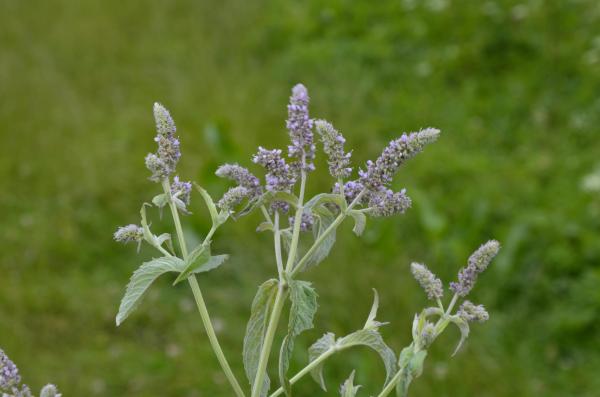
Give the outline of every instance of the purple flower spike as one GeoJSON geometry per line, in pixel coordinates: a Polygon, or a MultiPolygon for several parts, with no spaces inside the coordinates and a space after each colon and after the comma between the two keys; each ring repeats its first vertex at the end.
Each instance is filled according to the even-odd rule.
{"type": "Polygon", "coordinates": [[[260,185],[260,180],[247,169],[237,164],[224,164],[218,168],[215,174],[220,177],[229,179],[235,181],[240,186],[248,190],[250,199],[262,194],[262,189],[260,185]]]}
{"type": "Polygon", "coordinates": [[[459,296],[464,297],[471,291],[477,279],[478,275],[484,271],[489,265],[494,257],[498,254],[500,247],[499,241],[491,240],[481,246],[469,257],[467,266],[460,270],[458,276],[458,282],[452,282],[450,285],[450,289],[459,296]]]}
{"type": "Polygon", "coordinates": [[[335,178],[346,178],[352,173],[352,168],[349,167],[350,163],[351,153],[345,153],[344,148],[345,138],[328,122],[324,120],[317,120],[315,123],[317,133],[320,135],[324,146],[324,150],[328,157],[329,173],[335,178]]]}
{"type": "Polygon", "coordinates": [[[8,357],[4,352],[4,351],[0,349],[0,391],[8,391],[13,389],[11,388],[18,386],[21,381],[21,378],[17,367],[8,357]]]}
{"type": "Polygon", "coordinates": [[[146,157],[146,166],[152,173],[151,180],[158,182],[175,172],[176,166],[181,156],[180,143],[176,136],[176,126],[167,109],[159,103],[154,103],[154,115],[156,124],[157,134],[154,139],[158,146],[157,154],[148,154],[146,157]]]}
{"type": "Polygon", "coordinates": [[[429,128],[414,133],[404,134],[399,138],[390,142],[378,159],[374,162],[368,160],[366,171],[360,170],[360,180],[370,191],[377,191],[383,186],[388,185],[399,168],[404,162],[422,151],[425,145],[435,141],[441,132],[437,129],[429,128]]]}
{"type": "Polygon", "coordinates": [[[179,177],[175,175],[173,182],[171,186],[171,192],[172,196],[182,201],[186,206],[189,205],[192,187],[192,183],[188,181],[189,182],[184,182],[180,181],[179,177]]]}
{"type": "Polygon", "coordinates": [[[309,102],[309,98],[307,90],[303,84],[298,84],[292,88],[292,94],[288,108],[288,119],[286,123],[292,144],[288,148],[288,153],[289,157],[298,159],[299,163],[294,163],[307,172],[314,170],[313,162],[315,154],[315,146],[313,140],[313,131],[312,133],[313,122],[310,118],[308,108],[309,102]]]}
{"type": "Polygon", "coordinates": [[[392,216],[398,213],[403,214],[412,204],[410,197],[406,196],[406,191],[404,188],[399,192],[393,192],[392,190],[382,187],[380,191],[369,194],[369,205],[371,208],[371,215],[378,217],[392,216]]]}
{"type": "Polygon", "coordinates": [[[289,191],[296,182],[296,176],[291,168],[281,156],[281,150],[277,149],[269,150],[259,147],[259,151],[253,158],[253,162],[262,166],[267,170],[266,179],[266,189],[270,191],[289,191]]]}

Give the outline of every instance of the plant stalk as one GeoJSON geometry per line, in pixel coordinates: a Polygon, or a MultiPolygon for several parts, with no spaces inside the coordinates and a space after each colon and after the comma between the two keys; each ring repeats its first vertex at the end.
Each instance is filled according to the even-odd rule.
{"type": "MultiPolygon", "coordinates": [[[[192,274],[187,279],[192,290],[201,318],[212,348],[221,366],[237,397],[246,397],[230,366],[221,348],[215,332],[205,303],[198,283],[196,277],[192,274]]],[[[180,248],[184,261],[187,260],[188,253],[187,246],[184,236],[182,227],[177,208],[171,199],[171,193],[168,179],[164,178],[162,184],[164,191],[169,197],[169,205],[175,226],[180,248]]],[[[209,242],[217,227],[213,226],[202,244],[209,242]]]]}

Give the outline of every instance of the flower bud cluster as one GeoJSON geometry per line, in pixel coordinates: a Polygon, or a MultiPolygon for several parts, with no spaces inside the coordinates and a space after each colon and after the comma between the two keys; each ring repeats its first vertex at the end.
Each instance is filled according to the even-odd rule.
{"type": "Polygon", "coordinates": [[[237,164],[225,164],[220,166],[215,173],[218,177],[225,178],[235,181],[240,186],[248,190],[250,199],[256,197],[263,193],[260,184],[260,180],[247,169],[237,164]]]}
{"type": "Polygon", "coordinates": [[[402,214],[410,207],[412,203],[410,198],[406,195],[406,191],[404,188],[399,192],[394,192],[391,190],[383,187],[377,192],[373,192],[368,195],[369,201],[369,206],[371,209],[370,213],[376,217],[382,217],[391,216],[399,213],[402,214]]]}
{"type": "Polygon", "coordinates": [[[324,151],[328,157],[329,173],[335,178],[346,178],[351,175],[352,169],[350,163],[351,153],[345,153],[344,148],[345,138],[328,122],[324,120],[317,120],[315,123],[316,131],[320,136],[324,147],[324,151]]]}
{"type": "Polygon", "coordinates": [[[158,146],[157,152],[148,154],[145,159],[146,166],[152,173],[151,180],[158,182],[174,173],[178,162],[181,156],[180,147],[180,143],[176,136],[176,126],[167,109],[159,103],[154,103],[154,115],[156,124],[157,134],[154,139],[158,146]]]}
{"type": "Polygon", "coordinates": [[[122,227],[119,227],[113,236],[114,240],[121,243],[126,243],[133,242],[140,243],[143,238],[143,229],[139,226],[134,224],[130,224],[122,227]]]}
{"type": "Polygon", "coordinates": [[[469,258],[467,266],[460,270],[458,274],[458,282],[452,282],[450,285],[450,289],[459,296],[464,297],[469,293],[475,284],[479,274],[483,272],[489,265],[492,260],[497,254],[499,252],[500,246],[499,242],[495,240],[491,240],[480,246],[469,258]]]}
{"type": "Polygon", "coordinates": [[[187,206],[190,202],[191,191],[192,187],[192,183],[188,181],[184,182],[180,181],[179,177],[175,176],[173,181],[171,185],[171,194],[173,197],[178,199],[182,202],[187,206]]]}
{"type": "Polygon", "coordinates": [[[443,286],[441,280],[432,272],[428,269],[426,265],[417,263],[411,263],[411,271],[413,276],[427,294],[428,299],[432,300],[439,299],[443,297],[443,286]]]}
{"type": "MultiPolygon", "coordinates": [[[[302,214],[300,226],[300,232],[304,232],[312,230],[314,222],[314,217],[311,212],[309,212],[305,210],[302,214]]],[[[295,221],[295,217],[290,215],[289,219],[289,223],[291,228],[295,227],[294,226],[295,221]]]]}
{"type": "Polygon", "coordinates": [[[310,119],[308,110],[309,98],[307,90],[305,86],[300,83],[293,87],[288,108],[288,118],[286,124],[292,144],[288,146],[288,154],[290,158],[295,158],[299,160],[298,164],[303,170],[308,171],[314,170],[314,165],[312,162],[315,156],[315,146],[313,140],[313,120],[310,119]]]}
{"type": "Polygon", "coordinates": [[[489,315],[484,306],[482,305],[476,305],[469,301],[465,300],[460,307],[457,314],[464,320],[470,322],[477,322],[481,323],[486,321],[489,319],[489,315]]]}
{"type": "Polygon", "coordinates": [[[249,196],[249,190],[242,186],[235,186],[237,187],[230,188],[217,203],[218,207],[224,211],[233,212],[236,206],[241,203],[244,199],[249,196]]]}

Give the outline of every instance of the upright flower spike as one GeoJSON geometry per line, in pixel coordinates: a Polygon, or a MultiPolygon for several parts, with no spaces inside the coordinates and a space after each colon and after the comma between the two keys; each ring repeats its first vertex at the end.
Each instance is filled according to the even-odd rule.
{"type": "Polygon", "coordinates": [[[324,120],[315,120],[315,129],[320,136],[324,146],[324,150],[328,157],[329,173],[335,178],[346,178],[351,174],[352,170],[350,163],[351,153],[345,153],[344,148],[345,138],[328,122],[324,120]]]}
{"type": "Polygon", "coordinates": [[[225,178],[235,181],[240,186],[246,188],[249,192],[249,197],[252,198],[256,197],[263,193],[260,184],[260,180],[247,169],[237,164],[225,164],[220,166],[215,173],[218,177],[225,178]]]}
{"type": "Polygon", "coordinates": [[[288,118],[286,124],[292,144],[288,148],[288,153],[289,157],[297,159],[299,167],[307,171],[315,170],[313,162],[315,154],[315,146],[313,140],[313,122],[310,118],[308,109],[309,103],[309,98],[307,90],[305,86],[300,83],[293,87],[288,108],[288,118]]]}
{"type": "Polygon", "coordinates": [[[394,192],[391,190],[383,187],[380,191],[369,194],[369,205],[371,208],[371,214],[376,217],[382,217],[391,216],[399,213],[402,214],[411,206],[412,202],[410,198],[406,194],[406,190],[403,189],[399,192],[394,192]]]}
{"type": "Polygon", "coordinates": [[[390,142],[378,159],[374,162],[368,160],[366,171],[360,170],[359,173],[361,182],[371,191],[377,191],[391,182],[392,178],[403,163],[417,154],[421,152],[426,145],[433,142],[438,138],[440,131],[434,128],[427,128],[415,133],[404,134],[399,138],[390,142]]]}
{"type": "Polygon", "coordinates": [[[267,170],[266,179],[266,189],[270,191],[290,191],[292,187],[296,182],[296,178],[291,168],[281,156],[281,150],[277,149],[269,150],[259,147],[259,151],[253,158],[253,162],[262,166],[267,170]]]}
{"type": "Polygon", "coordinates": [[[469,301],[465,300],[460,307],[457,314],[463,319],[468,322],[476,322],[483,323],[489,319],[489,315],[484,306],[482,305],[476,305],[469,301]]]}
{"type": "Polygon", "coordinates": [[[156,124],[157,134],[154,139],[158,146],[157,154],[148,154],[146,157],[146,166],[152,173],[151,180],[158,182],[175,172],[176,166],[181,156],[180,147],[180,143],[176,136],[176,126],[167,109],[159,103],[154,103],[154,115],[156,124]]]}
{"type": "Polygon", "coordinates": [[[489,265],[494,257],[498,254],[500,247],[499,241],[491,240],[480,246],[469,258],[467,266],[461,269],[458,274],[458,282],[452,282],[450,285],[450,289],[459,296],[464,297],[471,291],[477,279],[478,275],[484,271],[489,265]]]}
{"type": "Polygon", "coordinates": [[[424,264],[412,263],[411,266],[411,271],[414,277],[421,286],[426,293],[428,297],[428,299],[432,300],[439,299],[443,297],[443,286],[441,280],[434,275],[424,264]]]}

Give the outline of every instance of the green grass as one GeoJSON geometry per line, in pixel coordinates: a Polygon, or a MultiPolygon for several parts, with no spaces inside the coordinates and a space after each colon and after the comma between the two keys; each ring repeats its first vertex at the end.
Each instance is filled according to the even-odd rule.
{"type": "MultiPolygon", "coordinates": [[[[593,396],[599,388],[600,350],[600,198],[581,189],[580,180],[597,166],[600,149],[600,7],[596,1],[461,2],[448,0],[369,2],[331,1],[273,2],[11,1],[0,2],[0,193],[0,345],[17,362],[26,381],[37,389],[49,380],[58,383],[66,396],[228,396],[232,394],[210,350],[188,288],[171,288],[167,278],[155,284],[139,309],[117,330],[113,320],[129,274],[152,252],[135,253],[110,241],[116,225],[136,222],[140,204],[150,199],[160,188],[146,180],[143,156],[153,149],[152,103],[158,99],[170,109],[179,127],[184,153],[178,172],[201,183],[217,197],[227,187],[212,175],[218,163],[236,161],[246,165],[256,146],[286,146],[285,107],[290,87],[299,80],[310,88],[313,115],[331,120],[345,135],[358,163],[376,157],[387,141],[403,132],[431,125],[443,130],[442,138],[402,170],[395,187],[407,187],[415,206],[403,217],[370,221],[364,238],[356,239],[345,224],[332,255],[309,275],[321,296],[315,329],[299,337],[292,371],[306,363],[306,348],[326,330],[344,334],[360,327],[369,311],[372,286],[381,293],[380,318],[393,323],[382,331],[396,352],[409,341],[411,316],[427,302],[409,275],[410,260],[424,261],[448,282],[478,244],[493,236],[503,242],[504,250],[476,288],[473,299],[487,305],[493,318],[483,326],[474,326],[465,350],[449,360],[458,333],[446,335],[434,345],[422,378],[415,382],[412,396],[593,396]]],[[[215,249],[233,255],[227,265],[199,279],[230,361],[242,379],[241,343],[252,297],[258,284],[275,273],[269,236],[253,233],[258,216],[227,224],[215,238],[215,249]]],[[[326,364],[330,396],[354,367],[364,396],[376,392],[384,377],[376,354],[357,349],[326,364]]],[[[210,225],[198,195],[186,220],[190,234],[202,235],[210,225]]],[[[322,172],[311,178],[310,194],[330,188],[322,157],[316,163],[322,172]]],[[[317,395],[317,386],[309,378],[297,385],[298,395],[317,395]]],[[[155,227],[170,225],[154,216],[155,227]]]]}

